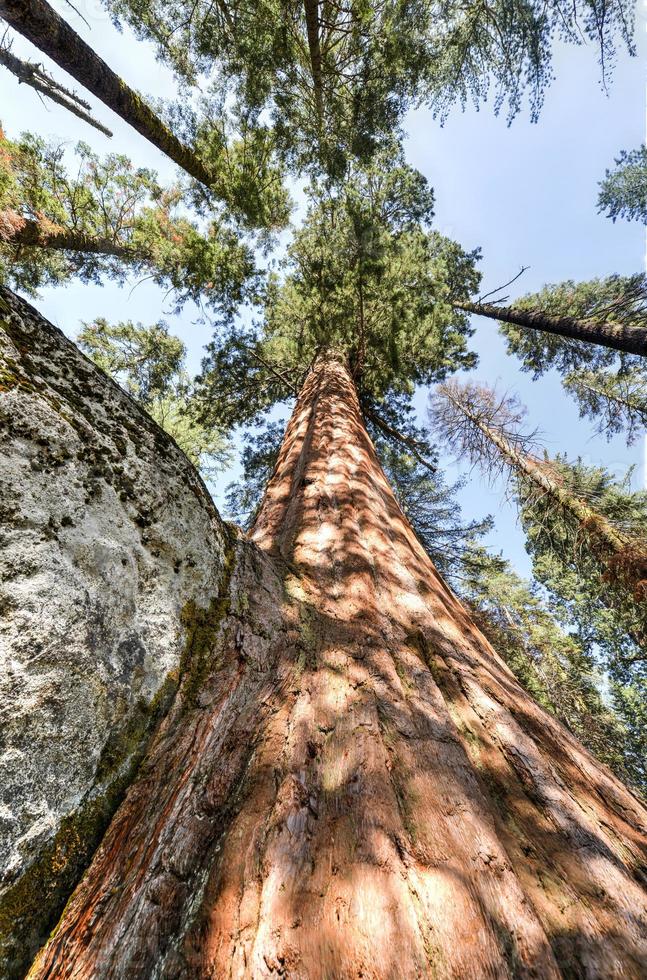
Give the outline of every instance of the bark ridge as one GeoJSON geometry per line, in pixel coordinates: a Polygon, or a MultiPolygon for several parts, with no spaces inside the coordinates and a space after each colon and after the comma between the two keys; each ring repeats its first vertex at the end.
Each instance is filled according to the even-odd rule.
{"type": "Polygon", "coordinates": [[[366,432],[353,380],[341,361],[329,356],[316,362],[301,391],[250,542],[239,543],[223,630],[206,644],[199,683],[183,683],[140,772],[52,938],[32,966],[30,978],[150,977],[323,978],[644,977],[646,970],[645,809],[634,796],[528,696],[436,572],[395,501],[366,432]]]}

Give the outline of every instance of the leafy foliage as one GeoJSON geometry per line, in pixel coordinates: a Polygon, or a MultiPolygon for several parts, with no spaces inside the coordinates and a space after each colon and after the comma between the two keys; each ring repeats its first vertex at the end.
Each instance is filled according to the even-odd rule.
{"type": "Polygon", "coordinates": [[[643,436],[647,427],[647,374],[642,363],[632,365],[616,372],[610,371],[580,369],[568,373],[563,380],[564,388],[575,396],[579,404],[580,416],[589,418],[595,422],[597,432],[610,438],[615,434],[624,433],[629,446],[643,436]]]}
{"type": "Polygon", "coordinates": [[[230,461],[231,451],[226,439],[216,429],[202,425],[197,416],[193,388],[184,366],[186,351],[181,339],[169,334],[167,326],[161,322],[148,327],[129,321],[111,325],[105,319],[99,318],[91,323],[84,324],[77,338],[78,345],[101,368],[127,390],[165,431],[169,433],[191,461],[206,478],[213,476],[230,461]]]}
{"type": "Polygon", "coordinates": [[[217,4],[160,3],[156,0],[114,0],[109,5],[116,19],[124,18],[140,36],[155,41],[160,55],[191,85],[201,76],[211,79],[211,94],[229,90],[229,100],[240,114],[269,115],[281,151],[299,166],[314,159],[332,174],[341,175],[347,154],[370,153],[382,134],[390,133],[397,124],[405,89],[412,84],[420,47],[417,25],[407,6],[388,0],[385,4],[355,3],[328,3],[323,10],[312,0],[263,0],[259,4],[243,0],[222,0],[217,4]]]}
{"type": "Polygon", "coordinates": [[[633,663],[647,664],[647,624],[644,601],[647,578],[647,541],[644,530],[647,513],[647,492],[630,493],[627,482],[618,482],[602,469],[585,467],[580,461],[571,465],[562,457],[540,459],[534,436],[529,437],[522,429],[523,411],[517,401],[480,386],[453,383],[442,385],[432,403],[431,420],[453,450],[492,473],[508,472],[510,487],[518,505],[536,578],[560,598],[571,619],[578,621],[589,639],[606,649],[608,667],[619,681],[631,676],[633,663]]]}
{"type": "Polygon", "coordinates": [[[556,40],[576,44],[590,40],[597,45],[603,79],[615,59],[618,37],[632,52],[633,12],[629,4],[613,3],[563,2],[559,0],[548,5],[536,1],[496,0],[492,3],[459,4],[451,0],[425,4],[428,18],[423,28],[427,42],[421,67],[421,97],[444,118],[453,104],[459,102],[463,107],[470,101],[476,106],[487,100],[493,90],[493,103],[496,114],[507,104],[507,117],[510,122],[522,107],[524,95],[528,97],[531,119],[537,121],[545,91],[553,78],[552,47],[556,40]]]}
{"type": "Polygon", "coordinates": [[[451,306],[450,293],[474,290],[479,279],[474,265],[479,253],[465,253],[458,245],[429,228],[434,197],[423,176],[405,164],[400,147],[394,146],[365,166],[357,166],[345,184],[314,184],[310,189],[311,204],[302,227],[296,230],[283,265],[283,275],[272,274],[267,285],[263,323],[254,328],[238,328],[219,335],[210,346],[201,381],[205,416],[226,426],[251,421],[275,401],[295,393],[307,369],[321,350],[335,350],[347,359],[363,400],[377,407],[399,397],[409,398],[417,385],[443,378],[448,372],[474,364],[475,356],[467,350],[468,318],[451,306]]]}
{"type": "Polygon", "coordinates": [[[76,172],[72,177],[65,163],[65,149],[26,133],[15,143],[0,134],[0,276],[31,293],[45,285],[62,283],[75,276],[86,282],[99,282],[105,277],[122,283],[128,274],[145,275],[174,292],[177,309],[189,299],[211,306],[222,318],[230,318],[240,303],[252,294],[257,282],[253,252],[232,227],[213,219],[203,233],[196,222],[184,216],[184,193],[179,186],[164,190],[151,170],[135,169],[125,156],[110,154],[102,161],[83,143],[76,145],[76,172]],[[21,233],[25,226],[36,226],[39,244],[22,244],[21,233]]]}
{"type": "MultiPolygon", "coordinates": [[[[596,423],[598,431],[611,436],[624,430],[629,443],[639,436],[647,418],[647,375],[643,358],[521,327],[501,321],[499,329],[506,339],[508,352],[520,358],[523,370],[531,372],[535,379],[554,367],[560,374],[565,390],[577,400],[581,416],[590,418],[596,423]]],[[[528,310],[539,310],[549,315],[571,316],[579,319],[618,324],[626,327],[647,325],[647,275],[641,273],[626,277],[616,275],[579,283],[571,281],[546,286],[537,293],[527,295],[514,302],[514,307],[528,310]]]]}
{"type": "Polygon", "coordinates": [[[614,221],[619,217],[628,220],[637,220],[647,225],[647,147],[643,146],[631,151],[621,151],[620,155],[615,161],[615,169],[606,170],[604,179],[600,184],[600,190],[598,198],[598,210],[604,213],[614,221]]]}
{"type": "Polygon", "coordinates": [[[258,119],[258,112],[243,109],[236,111],[226,105],[226,87],[220,86],[215,94],[200,90],[200,97],[172,103],[158,102],[158,112],[184,143],[192,146],[211,176],[209,189],[195,182],[191,184],[189,198],[194,208],[201,214],[216,212],[221,220],[226,217],[238,227],[256,232],[261,242],[271,243],[273,233],[283,229],[289,221],[291,206],[290,195],[284,184],[285,164],[280,160],[276,132],[258,119]]]}
{"type": "MultiPolygon", "coordinates": [[[[644,600],[622,588],[622,562],[616,570],[605,563],[598,547],[578,521],[563,508],[554,508],[546,495],[538,494],[522,480],[516,482],[522,525],[527,537],[527,548],[533,559],[534,574],[559,600],[572,619],[577,621],[581,636],[589,646],[595,644],[602,651],[613,677],[619,681],[627,681],[638,676],[647,679],[647,643],[644,632],[644,600]]],[[[571,464],[558,455],[550,464],[565,489],[604,517],[620,533],[639,540],[644,537],[647,518],[647,490],[632,491],[629,486],[630,474],[618,481],[602,468],[586,466],[580,461],[571,464]]]]}
{"type": "Polygon", "coordinates": [[[548,6],[535,0],[502,0],[464,5],[453,0],[379,0],[327,0],[323,4],[312,0],[220,0],[216,3],[149,0],[109,0],[109,7],[117,21],[126,20],[139,36],[154,41],[159,54],[190,85],[203,76],[210,78],[213,92],[230,87],[230,99],[240,112],[269,113],[282,152],[299,167],[314,162],[330,175],[339,177],[353,158],[366,161],[396,131],[408,107],[425,103],[444,118],[453,104],[482,103],[494,89],[494,107],[497,113],[506,102],[509,120],[520,110],[524,94],[528,93],[532,118],[537,119],[546,87],[552,78],[551,49],[555,39],[577,44],[590,39],[597,45],[604,76],[614,60],[618,39],[632,50],[633,6],[626,0],[574,1],[556,0],[548,6]]]}
{"type": "Polygon", "coordinates": [[[636,687],[612,687],[611,704],[600,695],[601,677],[589,646],[568,630],[547,604],[538,586],[520,578],[503,558],[489,555],[482,547],[474,546],[464,562],[465,572],[459,587],[460,594],[470,607],[477,624],[523,685],[541,705],[562,721],[584,745],[625,780],[643,792],[647,792],[647,768],[645,764],[645,729],[641,729],[639,714],[644,713],[636,687]]]}

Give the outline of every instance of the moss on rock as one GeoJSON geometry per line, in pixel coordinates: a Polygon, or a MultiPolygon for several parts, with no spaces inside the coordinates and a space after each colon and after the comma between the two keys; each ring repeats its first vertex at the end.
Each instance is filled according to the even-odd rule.
{"type": "Polygon", "coordinates": [[[218,595],[212,598],[207,608],[201,607],[192,599],[182,608],[181,621],[188,631],[183,652],[180,661],[180,673],[182,677],[182,695],[187,706],[196,704],[198,694],[210,670],[216,666],[217,639],[222,621],[231,609],[231,581],[236,562],[236,541],[232,531],[226,527],[226,539],[224,557],[224,565],[218,595]]]}
{"type": "Polygon", "coordinates": [[[22,976],[59,918],[70,895],[87,867],[128,787],[136,774],[153,731],[168,710],[178,685],[178,675],[171,673],[149,704],[140,701],[134,714],[123,729],[115,733],[105,747],[97,767],[95,786],[75,811],[63,819],[56,834],[38,853],[36,858],[18,880],[4,890],[0,898],[0,975],[4,978],[22,976]]]}

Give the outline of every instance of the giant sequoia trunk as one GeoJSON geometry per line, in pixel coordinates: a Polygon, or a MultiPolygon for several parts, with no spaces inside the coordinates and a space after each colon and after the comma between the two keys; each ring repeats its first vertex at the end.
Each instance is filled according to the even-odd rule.
{"type": "Polygon", "coordinates": [[[153,738],[147,756],[54,933],[32,966],[30,978],[146,978],[263,977],[320,978],[643,977],[647,968],[645,937],[645,808],[524,692],[434,570],[393,497],[366,432],[352,379],[341,362],[321,357],[304,383],[250,543],[239,539],[229,565],[226,595],[191,645],[195,668],[185,673],[174,703],[153,738]]]}

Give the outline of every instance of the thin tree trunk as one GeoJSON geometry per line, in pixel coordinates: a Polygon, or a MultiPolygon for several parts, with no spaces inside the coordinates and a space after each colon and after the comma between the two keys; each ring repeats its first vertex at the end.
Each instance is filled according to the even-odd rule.
{"type": "Polygon", "coordinates": [[[604,516],[595,511],[565,489],[549,473],[546,467],[528,455],[519,451],[499,432],[480,418],[477,412],[473,412],[465,402],[455,397],[445,388],[442,393],[497,448],[512,470],[525,476],[534,484],[553,498],[565,510],[573,515],[582,525],[591,528],[612,554],[626,550],[628,540],[625,536],[618,533],[604,516]]]}
{"type": "Polygon", "coordinates": [[[110,239],[97,237],[65,229],[49,231],[39,222],[25,219],[21,219],[20,227],[12,228],[11,234],[2,238],[3,241],[16,247],[35,247],[47,249],[78,252],[113,256],[129,260],[143,257],[131,249],[110,239]]]}
{"type": "Polygon", "coordinates": [[[21,83],[25,83],[43,96],[60,105],[108,137],[112,137],[112,132],[89,113],[90,106],[73,93],[58,83],[45,72],[40,65],[23,61],[15,56],[8,48],[0,45],[0,63],[16,76],[21,83]]]}
{"type": "MultiPolygon", "coordinates": [[[[647,399],[641,400],[632,398],[630,394],[621,394],[583,380],[576,374],[572,374],[565,378],[565,386],[582,390],[587,391],[591,393],[616,404],[627,410],[628,414],[635,413],[643,423],[647,422],[647,399]]],[[[644,391],[647,397],[647,386],[644,391]]]]}
{"type": "Polygon", "coordinates": [[[134,90],[130,88],[56,12],[45,0],[0,0],[0,17],[37,47],[191,176],[209,188],[213,176],[192,150],[180,141],[134,90]]]}
{"type": "Polygon", "coordinates": [[[613,349],[647,357],[647,327],[627,326],[611,323],[602,323],[591,320],[582,320],[566,316],[551,316],[538,311],[531,311],[510,307],[465,302],[453,304],[455,308],[494,319],[572,339],[584,341],[613,349]]]}
{"type": "Polygon", "coordinates": [[[319,5],[318,0],[303,0],[304,6],[310,63],[314,89],[315,103],[320,126],[323,120],[323,94],[322,61],[319,27],[319,5]]]}
{"type": "Polygon", "coordinates": [[[28,974],[33,978],[204,977],[372,978],[561,977],[643,978],[647,966],[644,807],[525,693],[438,575],[394,499],[367,435],[352,377],[339,360],[320,358],[304,382],[253,532],[245,603],[233,598],[222,645],[206,648],[200,683],[189,700],[185,686],[57,929],[28,974]],[[285,591],[278,605],[267,573],[250,574],[256,549],[260,566],[281,571],[285,591]],[[264,622],[246,609],[262,601],[275,612],[264,622]]]}
{"type": "MultiPolygon", "coordinates": [[[[529,481],[556,501],[563,510],[573,516],[593,545],[592,549],[603,566],[640,601],[645,597],[647,583],[647,553],[644,542],[619,532],[605,516],[589,506],[563,486],[546,465],[517,450],[506,437],[484,421],[462,401],[445,388],[443,394],[499,451],[513,471],[526,477],[529,481]]],[[[641,646],[643,636],[634,636],[635,641],[641,646]]]]}

